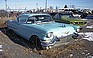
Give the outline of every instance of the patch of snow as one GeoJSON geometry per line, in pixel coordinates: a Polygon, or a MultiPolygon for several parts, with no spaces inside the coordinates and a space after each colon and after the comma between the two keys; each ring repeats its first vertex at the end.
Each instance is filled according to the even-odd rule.
{"type": "Polygon", "coordinates": [[[80,19],[83,20],[89,20],[87,19],[80,19]]]}
{"type": "Polygon", "coordinates": [[[0,52],[4,50],[2,50],[2,45],[0,45],[0,52]]]}
{"type": "Polygon", "coordinates": [[[70,54],[70,57],[74,56],[72,55],[74,54],[70,54]]]}
{"type": "Polygon", "coordinates": [[[2,48],[2,45],[0,45],[0,48],[2,48]]]}
{"type": "Polygon", "coordinates": [[[86,56],[90,54],[91,53],[87,53],[86,56]]]}
{"type": "Polygon", "coordinates": [[[93,25],[89,26],[86,26],[86,28],[91,28],[89,29],[93,28],[93,25]]]}
{"type": "Polygon", "coordinates": [[[4,50],[0,49],[0,53],[1,52],[4,50]]]}
{"type": "Polygon", "coordinates": [[[88,56],[88,58],[93,58],[93,56],[89,55],[91,56],[88,56]]]}
{"type": "Polygon", "coordinates": [[[89,50],[84,50],[86,52],[89,50]]]}
{"type": "Polygon", "coordinates": [[[93,32],[86,32],[84,33],[80,33],[78,34],[85,36],[81,39],[85,39],[89,41],[93,41],[93,32]]]}
{"type": "Polygon", "coordinates": [[[85,54],[83,51],[82,54],[85,54]]]}

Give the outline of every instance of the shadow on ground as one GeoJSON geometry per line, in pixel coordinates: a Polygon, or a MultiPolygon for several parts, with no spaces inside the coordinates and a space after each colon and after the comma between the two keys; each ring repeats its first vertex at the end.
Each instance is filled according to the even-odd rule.
{"type": "Polygon", "coordinates": [[[2,32],[7,36],[8,36],[10,40],[16,44],[18,44],[29,49],[29,48],[33,50],[34,48],[33,44],[27,40],[18,35],[12,31],[11,31],[6,28],[2,28],[1,30],[0,28],[1,32],[2,32]]]}

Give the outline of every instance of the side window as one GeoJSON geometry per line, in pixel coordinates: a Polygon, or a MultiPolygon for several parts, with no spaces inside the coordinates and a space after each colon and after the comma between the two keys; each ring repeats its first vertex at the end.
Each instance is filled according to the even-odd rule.
{"type": "Polygon", "coordinates": [[[27,23],[34,23],[35,20],[38,20],[34,17],[29,17],[27,21],[27,23]]]}
{"type": "Polygon", "coordinates": [[[21,16],[19,17],[18,18],[18,22],[22,23],[26,23],[27,18],[25,16],[21,16]]]}
{"type": "Polygon", "coordinates": [[[56,19],[60,19],[60,16],[58,12],[54,17],[56,19]]]}

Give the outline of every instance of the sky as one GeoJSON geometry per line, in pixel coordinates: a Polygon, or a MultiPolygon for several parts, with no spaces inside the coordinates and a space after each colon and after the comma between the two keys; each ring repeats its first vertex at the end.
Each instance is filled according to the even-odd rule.
{"type": "MultiPolygon", "coordinates": [[[[93,9],[93,0],[47,0],[48,5],[46,6],[48,7],[53,6],[54,10],[55,9],[57,5],[58,8],[62,8],[65,6],[63,5],[68,5],[69,8],[70,5],[74,5],[76,8],[80,8],[85,9],[85,8],[89,9],[93,9]]],[[[43,10],[45,8],[45,4],[46,0],[7,0],[7,4],[9,8],[14,9],[26,9],[24,8],[31,9],[36,9],[37,7],[40,8],[40,6],[43,10]]],[[[5,9],[5,0],[0,0],[0,9],[5,9]]]]}

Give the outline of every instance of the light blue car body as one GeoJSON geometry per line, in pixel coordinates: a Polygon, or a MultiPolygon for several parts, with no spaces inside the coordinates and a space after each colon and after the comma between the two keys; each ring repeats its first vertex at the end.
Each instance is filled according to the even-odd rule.
{"type": "MultiPolygon", "coordinates": [[[[58,23],[53,21],[44,23],[37,24],[35,23],[30,24],[28,23],[20,23],[18,20],[19,18],[23,16],[24,17],[25,17],[27,21],[28,19],[28,18],[33,16],[44,15],[52,17],[48,14],[24,14],[20,15],[16,20],[9,20],[7,23],[8,28],[11,29],[16,33],[24,38],[28,40],[32,38],[30,37],[34,35],[38,36],[41,42],[42,47],[43,46],[47,46],[52,45],[55,41],[56,43],[56,39],[60,39],[60,38],[70,35],[74,35],[72,34],[76,33],[76,29],[80,28],[80,26],[70,25],[71,24],[58,23]],[[50,32],[54,33],[53,34],[51,37],[47,37],[47,34],[50,32]],[[45,44],[43,41],[49,41],[50,39],[50,42],[45,44]]],[[[24,18],[23,20],[25,20],[24,18]]]]}

